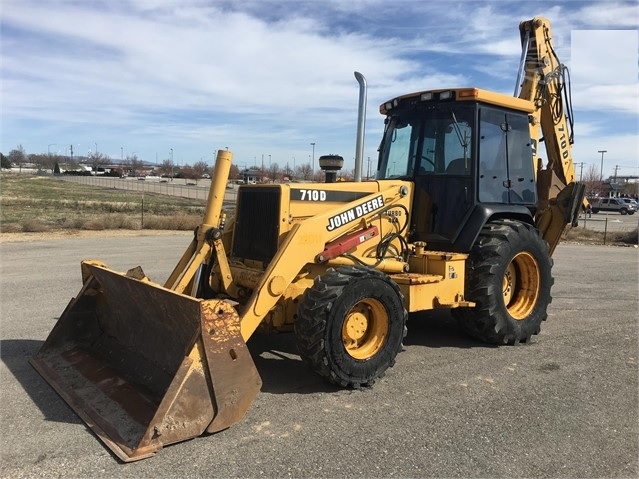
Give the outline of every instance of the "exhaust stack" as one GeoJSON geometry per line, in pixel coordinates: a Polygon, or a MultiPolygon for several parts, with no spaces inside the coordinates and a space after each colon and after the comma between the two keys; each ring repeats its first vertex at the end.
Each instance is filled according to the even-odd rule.
{"type": "Polygon", "coordinates": [[[355,161],[355,176],[354,181],[361,182],[363,159],[364,139],[367,93],[367,86],[365,77],[361,73],[356,71],[354,75],[360,86],[359,93],[358,115],[357,128],[356,150],[355,161]]]}

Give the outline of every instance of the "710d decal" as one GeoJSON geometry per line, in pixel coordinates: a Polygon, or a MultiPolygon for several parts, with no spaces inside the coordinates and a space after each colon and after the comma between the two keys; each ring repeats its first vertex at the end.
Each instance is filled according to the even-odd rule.
{"type": "Polygon", "coordinates": [[[317,202],[351,202],[369,195],[369,192],[336,191],[334,190],[307,189],[299,188],[291,188],[290,193],[290,199],[294,201],[317,202]]]}
{"type": "Polygon", "coordinates": [[[333,216],[329,218],[328,224],[326,227],[327,231],[331,231],[343,225],[356,220],[383,207],[384,203],[382,195],[379,196],[359,205],[357,205],[339,214],[333,216]]]}

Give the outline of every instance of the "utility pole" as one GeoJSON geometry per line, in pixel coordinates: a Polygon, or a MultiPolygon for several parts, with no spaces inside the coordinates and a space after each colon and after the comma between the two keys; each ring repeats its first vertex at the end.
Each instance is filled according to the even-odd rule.
{"type": "Polygon", "coordinates": [[[310,144],[312,147],[312,171],[313,177],[315,172],[314,163],[314,158],[315,142],[311,142],[310,144]]]}
{"type": "Polygon", "coordinates": [[[601,153],[601,164],[600,177],[600,181],[603,181],[603,170],[604,154],[608,151],[606,150],[598,150],[598,153],[601,153]]]}
{"type": "Polygon", "coordinates": [[[615,165],[614,172],[614,183],[616,183],[617,177],[617,172],[620,167],[620,165],[615,165]]]}
{"type": "Polygon", "coordinates": [[[586,164],[583,162],[579,163],[575,163],[575,166],[579,166],[580,168],[580,173],[579,180],[581,183],[582,179],[583,166],[586,164]]]}

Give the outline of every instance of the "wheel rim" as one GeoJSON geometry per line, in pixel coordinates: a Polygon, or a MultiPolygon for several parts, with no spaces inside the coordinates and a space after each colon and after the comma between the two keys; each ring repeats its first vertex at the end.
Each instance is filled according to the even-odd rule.
{"type": "Polygon", "coordinates": [[[508,266],[504,275],[502,286],[504,302],[509,313],[515,320],[522,320],[527,318],[534,308],[537,302],[539,296],[540,278],[538,263],[530,253],[523,252],[516,255],[508,266]]]}
{"type": "Polygon", "coordinates": [[[363,360],[373,357],[382,347],[388,334],[389,328],[389,319],[386,310],[380,301],[371,298],[367,298],[359,302],[347,313],[342,329],[342,341],[347,352],[352,358],[363,360]]]}

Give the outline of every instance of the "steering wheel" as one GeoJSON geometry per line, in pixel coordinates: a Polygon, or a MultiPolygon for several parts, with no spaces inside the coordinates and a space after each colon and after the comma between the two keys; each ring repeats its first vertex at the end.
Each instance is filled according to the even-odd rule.
{"type": "MultiPolygon", "coordinates": [[[[421,156],[422,164],[424,160],[428,164],[432,165],[432,171],[434,171],[436,170],[436,166],[434,161],[431,159],[425,156],[421,156]]],[[[420,168],[422,167],[420,164],[420,168]]]]}

